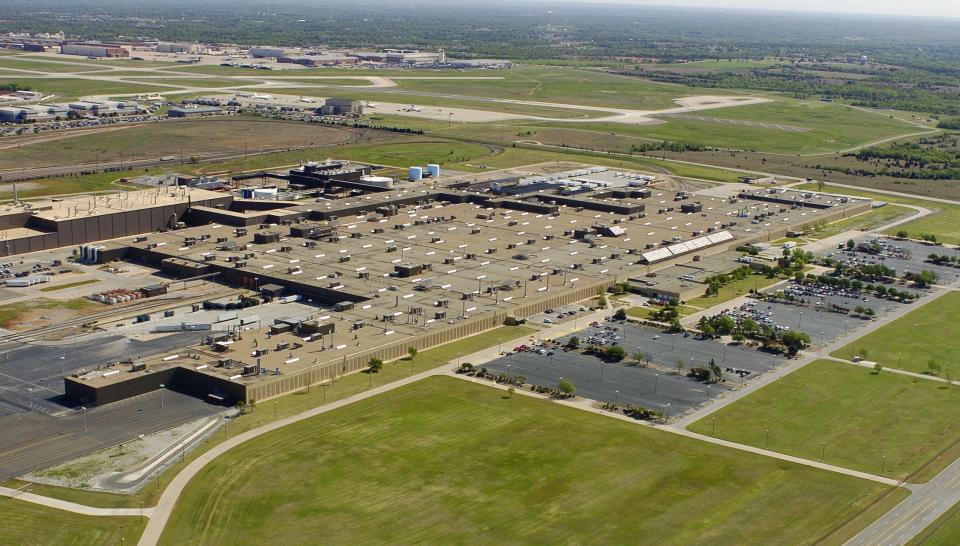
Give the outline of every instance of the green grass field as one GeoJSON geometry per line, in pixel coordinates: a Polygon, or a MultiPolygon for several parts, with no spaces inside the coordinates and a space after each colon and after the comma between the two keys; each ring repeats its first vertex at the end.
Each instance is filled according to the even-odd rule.
{"type": "MultiPolygon", "coordinates": [[[[927,233],[936,235],[939,241],[950,244],[960,244],[960,206],[926,200],[920,197],[914,198],[884,194],[862,190],[846,188],[833,188],[827,183],[822,191],[869,198],[890,203],[918,206],[926,208],[931,210],[931,214],[888,230],[887,234],[893,234],[901,230],[905,230],[911,238],[919,239],[921,234],[927,233]]],[[[801,184],[794,187],[798,189],[818,191],[816,184],[801,184]]]]}
{"type": "Polygon", "coordinates": [[[105,95],[127,93],[138,93],[157,92],[171,89],[165,86],[124,83],[83,79],[59,78],[44,79],[24,77],[5,77],[0,79],[0,84],[13,84],[39,91],[47,95],[57,95],[57,100],[70,100],[89,95],[105,95]]]}
{"type": "Polygon", "coordinates": [[[778,277],[772,278],[768,278],[762,275],[749,275],[748,277],[739,280],[735,280],[720,288],[717,295],[713,296],[701,296],[686,302],[689,306],[705,309],[730,300],[741,295],[747,294],[752,290],[759,290],[783,280],[778,277]]]}
{"type": "Polygon", "coordinates": [[[916,213],[913,209],[906,207],[890,204],[853,217],[841,220],[821,227],[812,231],[810,235],[811,239],[824,239],[846,231],[855,230],[871,230],[916,213]]]}
{"type": "Polygon", "coordinates": [[[133,545],[138,540],[144,525],[138,517],[113,517],[85,516],[3,497],[0,501],[0,543],[7,545],[54,546],[91,546],[120,545],[122,539],[125,544],[133,545]]]}
{"type": "Polygon", "coordinates": [[[881,363],[885,367],[898,368],[916,372],[929,371],[928,362],[933,358],[942,366],[944,375],[952,364],[951,377],[955,378],[960,371],[960,344],[942,342],[960,335],[960,293],[951,292],[920,307],[831,354],[838,358],[850,359],[863,349],[867,350],[867,359],[881,363]]]}
{"type": "Polygon", "coordinates": [[[35,71],[47,73],[82,73],[98,71],[97,67],[78,64],[59,63],[16,56],[11,56],[0,59],[0,68],[6,68],[35,71]]]}
{"type": "Polygon", "coordinates": [[[156,76],[147,73],[137,76],[129,76],[129,79],[149,83],[154,83],[169,86],[217,88],[226,88],[247,85],[253,85],[259,83],[259,81],[210,78],[181,78],[165,76],[156,76]]]}
{"type": "MultiPolygon", "coordinates": [[[[446,364],[453,364],[459,355],[466,355],[496,346],[500,343],[526,337],[532,338],[537,329],[523,326],[503,326],[445,345],[422,351],[412,361],[405,357],[397,361],[387,363],[379,373],[373,375],[357,373],[342,377],[322,388],[317,386],[281,397],[259,405],[258,409],[235,418],[229,425],[230,436],[250,430],[269,422],[305,411],[323,404],[349,397],[369,389],[371,384],[376,387],[446,364]]],[[[151,486],[145,487],[130,495],[100,492],[34,483],[30,484],[30,491],[41,495],[96,507],[111,508],[137,508],[141,500],[145,506],[155,505],[164,486],[168,483],[169,479],[195,458],[226,437],[219,433],[206,441],[198,448],[188,453],[182,461],[176,462],[161,474],[161,488],[151,486]]],[[[18,480],[12,480],[2,484],[7,487],[18,488],[28,484],[18,480]]]]}
{"type": "MultiPolygon", "coordinates": [[[[229,118],[181,121],[110,127],[94,133],[74,132],[77,136],[4,149],[0,155],[0,170],[61,164],[94,163],[98,157],[102,161],[118,161],[122,155],[124,159],[153,158],[163,155],[180,156],[182,151],[187,160],[194,154],[221,151],[243,152],[286,147],[317,146],[350,141],[354,137],[344,129],[294,122],[276,121],[253,117],[238,116],[229,118]]],[[[18,141],[0,139],[0,143],[18,141]]],[[[72,134],[65,131],[64,136],[72,134]]]]}
{"type": "Polygon", "coordinates": [[[450,378],[432,378],[279,430],[237,448],[204,469],[187,487],[173,515],[162,538],[161,544],[308,543],[368,544],[373,543],[629,543],[688,544],[695,541],[716,544],[811,544],[874,500],[889,488],[849,477],[730,450],[519,395],[509,398],[501,391],[450,378]],[[638,516],[624,518],[624,509],[638,516]],[[750,513],[750,525],[741,520],[750,513]]]}
{"type": "Polygon", "coordinates": [[[42,298],[29,301],[24,301],[0,305],[0,328],[9,328],[29,312],[37,310],[61,310],[74,311],[80,314],[89,310],[101,307],[101,305],[85,299],[55,300],[42,298]]]}
{"type": "MultiPolygon", "coordinates": [[[[960,425],[956,421],[953,410],[960,401],[960,389],[946,389],[941,383],[886,373],[874,375],[871,370],[833,361],[816,361],[688,427],[692,431],[813,460],[820,460],[822,452],[826,463],[880,475],[882,465],[886,477],[906,478],[929,463],[932,468],[941,469],[953,460],[934,458],[960,439],[960,425]]],[[[925,474],[933,473],[933,469],[925,469],[925,474]]]]}
{"type": "Polygon", "coordinates": [[[568,152],[522,148],[505,148],[501,154],[465,161],[449,167],[470,172],[480,172],[485,170],[509,168],[545,162],[578,162],[587,164],[639,170],[655,173],[671,174],[676,176],[696,178],[720,182],[736,182],[739,173],[727,169],[704,167],[643,157],[617,156],[599,152],[593,153],[572,150],[568,152]]]}

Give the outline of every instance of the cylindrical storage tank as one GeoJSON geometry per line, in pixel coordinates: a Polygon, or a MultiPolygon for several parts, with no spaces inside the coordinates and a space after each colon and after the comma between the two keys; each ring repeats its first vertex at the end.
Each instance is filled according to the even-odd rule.
{"type": "Polygon", "coordinates": [[[389,177],[379,176],[368,176],[370,175],[361,177],[361,182],[367,184],[378,187],[385,188],[392,188],[394,184],[393,183],[393,179],[389,177]]]}
{"type": "Polygon", "coordinates": [[[415,166],[409,168],[409,174],[408,178],[412,181],[418,181],[422,180],[423,176],[423,171],[422,167],[415,166]]]}
{"type": "Polygon", "coordinates": [[[440,164],[427,164],[427,171],[431,177],[435,178],[439,177],[440,173],[440,164]]]}

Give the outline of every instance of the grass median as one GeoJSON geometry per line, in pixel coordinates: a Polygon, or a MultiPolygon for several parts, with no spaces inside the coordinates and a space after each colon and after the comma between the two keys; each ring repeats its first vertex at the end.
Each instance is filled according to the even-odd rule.
{"type": "Polygon", "coordinates": [[[144,524],[139,517],[117,517],[87,516],[38,505],[10,498],[1,498],[0,503],[0,544],[11,545],[54,546],[94,546],[128,544],[135,544],[143,530],[144,524]]]}
{"type": "Polygon", "coordinates": [[[831,353],[835,357],[850,360],[856,355],[860,355],[871,361],[878,362],[884,367],[897,368],[920,373],[931,373],[955,379],[960,370],[960,345],[948,341],[960,337],[960,293],[950,292],[918,308],[847,345],[831,353]],[[936,365],[931,370],[931,361],[936,365]]]}
{"type": "Polygon", "coordinates": [[[960,428],[954,416],[954,409],[960,400],[960,388],[947,389],[942,383],[887,373],[874,374],[871,370],[833,361],[816,361],[803,368],[696,422],[688,428],[692,431],[747,445],[758,447],[865,472],[903,479],[922,469],[928,475],[952,462],[952,457],[938,457],[960,440],[960,428]]]}

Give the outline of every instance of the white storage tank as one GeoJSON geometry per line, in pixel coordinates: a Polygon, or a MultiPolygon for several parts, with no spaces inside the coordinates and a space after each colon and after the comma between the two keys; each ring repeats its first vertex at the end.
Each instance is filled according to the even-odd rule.
{"type": "Polygon", "coordinates": [[[440,164],[427,164],[427,171],[431,177],[435,178],[439,177],[440,173],[440,164]]]}
{"type": "Polygon", "coordinates": [[[409,179],[412,181],[418,181],[422,180],[423,176],[423,171],[422,167],[414,166],[415,167],[410,167],[409,172],[409,179]]]}
{"type": "Polygon", "coordinates": [[[361,182],[365,184],[382,188],[392,188],[394,184],[394,180],[390,177],[380,176],[375,176],[370,175],[361,177],[361,182]]]}

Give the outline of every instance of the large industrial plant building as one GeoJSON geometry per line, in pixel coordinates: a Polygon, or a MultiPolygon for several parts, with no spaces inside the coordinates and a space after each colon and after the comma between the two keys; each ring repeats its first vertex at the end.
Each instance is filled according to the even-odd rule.
{"type": "MultiPolygon", "coordinates": [[[[86,263],[126,261],[155,268],[170,278],[213,278],[220,283],[242,288],[250,305],[262,300],[294,298],[317,306],[313,314],[227,331],[208,332],[202,343],[150,361],[118,363],[66,378],[67,397],[80,404],[106,403],[159,388],[161,384],[216,401],[260,401],[365,368],[371,358],[396,359],[412,347],[424,349],[529,317],[546,309],[590,299],[619,281],[653,297],[678,297],[704,286],[694,282],[674,283],[648,273],[680,264],[692,271],[718,271],[738,266],[732,249],[745,243],[778,239],[789,231],[833,221],[869,210],[871,201],[776,189],[760,189],[725,198],[669,191],[646,185],[649,177],[599,168],[540,176],[498,178],[496,173],[424,183],[374,184],[368,167],[337,163],[306,165],[275,177],[318,199],[293,201],[242,199],[230,194],[180,187],[7,207],[0,211],[4,256],[77,245],[86,263]]],[[[175,322],[170,329],[191,329],[190,324],[175,322]]]]}

